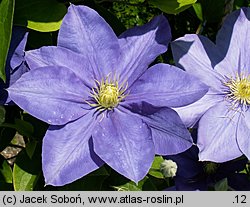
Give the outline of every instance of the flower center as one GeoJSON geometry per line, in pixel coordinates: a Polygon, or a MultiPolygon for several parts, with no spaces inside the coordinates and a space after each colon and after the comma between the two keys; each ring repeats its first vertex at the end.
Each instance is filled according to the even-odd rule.
{"type": "Polygon", "coordinates": [[[104,107],[105,108],[113,108],[117,106],[120,100],[119,97],[119,90],[118,86],[113,84],[114,83],[107,83],[109,84],[104,84],[100,86],[98,97],[100,105],[104,107]]]}
{"type": "Polygon", "coordinates": [[[116,76],[112,79],[111,79],[109,74],[106,78],[101,80],[101,82],[95,80],[95,87],[93,87],[90,95],[92,98],[91,103],[87,102],[90,106],[96,108],[96,110],[101,110],[99,111],[107,110],[111,110],[118,106],[119,103],[128,95],[124,92],[126,92],[128,84],[123,83],[119,86],[119,80],[116,80],[116,76]]]}
{"type": "Polygon", "coordinates": [[[237,75],[235,79],[232,78],[227,82],[224,84],[229,88],[229,92],[227,95],[228,98],[233,101],[234,104],[238,103],[242,105],[246,105],[246,106],[250,105],[250,75],[246,76],[242,75],[237,75]]]}

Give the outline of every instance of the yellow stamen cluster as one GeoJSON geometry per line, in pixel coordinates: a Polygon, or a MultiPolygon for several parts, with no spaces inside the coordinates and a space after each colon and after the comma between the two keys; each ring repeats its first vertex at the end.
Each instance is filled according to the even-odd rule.
{"type": "Polygon", "coordinates": [[[229,100],[232,100],[234,105],[237,104],[248,106],[250,105],[250,75],[246,76],[242,75],[243,74],[239,75],[237,73],[236,78],[232,78],[224,84],[229,88],[229,94],[227,94],[227,98],[229,98],[229,100]]]}
{"type": "Polygon", "coordinates": [[[92,88],[91,95],[90,95],[93,99],[94,103],[87,102],[91,107],[95,107],[97,111],[98,110],[100,111],[107,110],[111,110],[115,108],[127,95],[125,93],[127,89],[128,85],[124,83],[122,83],[119,87],[119,78],[117,81],[115,76],[112,81],[110,77],[110,75],[109,74],[106,78],[101,80],[101,82],[95,80],[95,87],[92,88]]]}

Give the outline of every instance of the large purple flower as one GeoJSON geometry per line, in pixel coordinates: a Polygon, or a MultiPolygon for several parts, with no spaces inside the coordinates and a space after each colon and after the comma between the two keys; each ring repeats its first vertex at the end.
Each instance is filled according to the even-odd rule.
{"type": "Polygon", "coordinates": [[[205,83],[210,86],[209,92],[200,100],[186,107],[176,109],[186,126],[193,126],[199,119],[198,134],[199,159],[203,161],[208,160],[218,162],[224,162],[238,157],[244,154],[250,159],[250,59],[250,42],[248,34],[250,33],[250,9],[244,8],[234,12],[228,16],[218,34],[215,44],[205,37],[198,35],[187,35],[173,42],[172,47],[175,60],[177,64],[185,69],[189,74],[193,74],[205,83]]]}
{"type": "Polygon", "coordinates": [[[0,105],[7,104],[9,104],[11,101],[8,96],[8,94],[6,90],[5,89],[7,88],[15,82],[16,82],[16,80],[20,78],[22,74],[28,71],[28,67],[26,65],[24,61],[24,50],[26,45],[28,33],[25,28],[20,27],[18,26],[14,26],[12,30],[12,36],[10,45],[6,62],[6,68],[5,66],[6,76],[6,80],[5,84],[1,79],[0,82],[0,105]]]}
{"type": "Polygon", "coordinates": [[[94,11],[88,7],[71,5],[63,21],[59,34],[57,47],[44,47],[27,53],[26,59],[32,70],[25,74],[8,90],[12,99],[27,112],[51,125],[44,138],[42,155],[43,169],[46,184],[61,185],[71,182],[85,175],[106,163],[118,172],[136,182],[142,179],[148,171],[154,158],[154,154],[175,154],[185,150],[192,145],[192,139],[176,112],[168,107],[183,106],[192,103],[203,96],[207,91],[207,86],[185,72],[173,66],[162,64],[155,65],[147,70],[149,64],[160,54],[166,51],[171,37],[169,24],[162,14],[145,25],[128,30],[118,38],[106,22],[94,11]]]}

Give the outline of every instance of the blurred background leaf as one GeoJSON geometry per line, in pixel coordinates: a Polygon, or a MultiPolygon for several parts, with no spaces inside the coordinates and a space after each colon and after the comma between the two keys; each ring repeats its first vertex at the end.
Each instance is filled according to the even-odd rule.
{"type": "Polygon", "coordinates": [[[185,10],[194,4],[197,0],[149,0],[149,4],[150,3],[160,9],[164,12],[170,14],[177,14],[185,10]]]}
{"type": "Polygon", "coordinates": [[[0,155],[0,190],[13,190],[12,179],[12,170],[8,163],[7,162],[4,158],[4,157],[0,155]]]}
{"type": "Polygon", "coordinates": [[[62,22],[62,20],[65,15],[67,11],[67,9],[65,5],[55,0],[16,0],[15,11],[14,20],[14,24],[18,25],[25,26],[31,29],[42,32],[48,32],[55,31],[59,29],[62,22]]]}
{"type": "Polygon", "coordinates": [[[1,77],[4,81],[6,80],[5,69],[5,65],[9,47],[11,39],[12,29],[13,17],[15,0],[1,0],[0,3],[0,79],[1,77]]]}

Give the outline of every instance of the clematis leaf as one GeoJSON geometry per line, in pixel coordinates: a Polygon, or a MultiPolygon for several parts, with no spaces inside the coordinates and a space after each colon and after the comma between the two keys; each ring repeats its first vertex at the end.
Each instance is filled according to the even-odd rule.
{"type": "Polygon", "coordinates": [[[15,1],[13,0],[4,0],[0,1],[0,78],[1,78],[5,81],[6,81],[5,68],[5,64],[11,39],[12,24],[13,20],[14,4],[15,1]]]}
{"type": "Polygon", "coordinates": [[[155,158],[149,171],[149,175],[153,176],[154,177],[161,179],[164,179],[164,177],[160,170],[160,166],[161,164],[164,160],[162,156],[155,156],[155,158]]]}
{"type": "Polygon", "coordinates": [[[63,18],[67,11],[67,9],[65,5],[55,0],[16,0],[15,14],[14,19],[15,24],[21,25],[37,31],[44,32],[57,31],[60,27],[62,22],[62,18],[63,18]]]}
{"type": "Polygon", "coordinates": [[[227,178],[225,178],[221,180],[216,183],[214,187],[215,189],[215,191],[227,191],[228,189],[228,182],[227,178]]]}
{"type": "Polygon", "coordinates": [[[0,154],[0,191],[13,190],[12,179],[12,170],[10,166],[4,158],[0,154]]]}
{"type": "Polygon", "coordinates": [[[15,123],[14,124],[10,123],[5,123],[1,125],[4,127],[10,128],[14,129],[20,133],[21,135],[29,137],[33,135],[33,127],[31,123],[30,125],[30,123],[19,119],[15,119],[15,123]]]}
{"type": "Polygon", "coordinates": [[[12,170],[10,166],[6,160],[1,156],[0,157],[0,182],[12,183],[12,170]]]}
{"type": "Polygon", "coordinates": [[[112,187],[118,191],[135,191],[152,190],[150,191],[155,190],[157,190],[156,186],[153,184],[148,176],[145,176],[144,179],[141,180],[138,184],[138,185],[132,181],[126,183],[121,185],[114,186],[112,187]]]}
{"type": "Polygon", "coordinates": [[[168,1],[162,0],[148,0],[150,1],[148,2],[157,7],[164,12],[170,14],[177,14],[183,11],[188,8],[198,0],[166,0],[168,1]]]}
{"type": "Polygon", "coordinates": [[[210,23],[214,23],[220,21],[223,16],[225,7],[225,1],[223,0],[216,1],[216,7],[214,0],[200,0],[201,6],[202,6],[203,14],[203,19],[210,23]]]}
{"type": "Polygon", "coordinates": [[[109,175],[109,173],[107,169],[104,166],[94,171],[86,176],[74,182],[61,187],[56,188],[59,190],[68,191],[74,191],[78,190],[83,191],[97,191],[102,190],[102,187],[105,180],[109,175]]]}
{"type": "Polygon", "coordinates": [[[0,124],[2,124],[5,120],[5,115],[6,111],[5,113],[5,108],[2,106],[0,106],[0,124]]]}
{"type": "Polygon", "coordinates": [[[40,146],[36,141],[32,141],[27,145],[26,150],[22,151],[18,156],[13,169],[13,182],[15,191],[33,191],[41,174],[41,169],[40,162],[41,158],[40,156],[41,152],[40,146]]]}
{"type": "Polygon", "coordinates": [[[203,13],[201,3],[195,3],[194,5],[193,3],[193,8],[199,20],[203,21],[203,13]]]}
{"type": "Polygon", "coordinates": [[[6,127],[2,127],[1,125],[0,130],[0,152],[4,150],[9,144],[15,135],[16,134],[16,130],[12,128],[6,127]]]}

